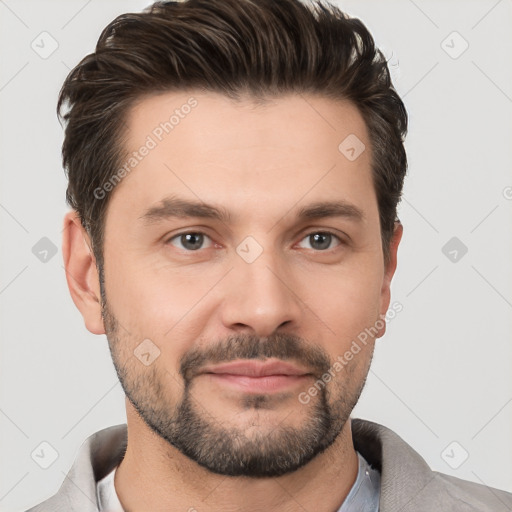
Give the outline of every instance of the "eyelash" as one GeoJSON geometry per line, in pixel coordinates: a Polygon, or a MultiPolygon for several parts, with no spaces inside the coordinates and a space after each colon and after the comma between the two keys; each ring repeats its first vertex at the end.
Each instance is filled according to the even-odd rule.
{"type": "MultiPolygon", "coordinates": [[[[303,236],[300,241],[301,242],[312,235],[316,234],[329,235],[333,237],[338,243],[334,248],[322,250],[308,249],[319,253],[326,253],[332,250],[341,245],[345,245],[346,243],[340,236],[333,232],[328,230],[316,230],[308,233],[303,236]]],[[[201,235],[210,239],[214,243],[210,236],[205,233],[201,231],[187,231],[174,235],[166,240],[165,244],[171,244],[172,246],[172,241],[181,237],[188,234],[201,235]]],[[[184,248],[180,250],[190,253],[199,252],[202,248],[195,250],[189,250],[184,248]]]]}

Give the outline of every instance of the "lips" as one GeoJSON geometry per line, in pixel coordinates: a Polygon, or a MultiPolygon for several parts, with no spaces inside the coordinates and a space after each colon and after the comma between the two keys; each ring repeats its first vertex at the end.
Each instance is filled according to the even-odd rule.
{"type": "Polygon", "coordinates": [[[281,361],[260,362],[258,361],[236,361],[234,362],[206,367],[202,373],[211,374],[222,374],[251,377],[263,377],[279,375],[282,376],[301,376],[308,375],[310,372],[293,364],[281,361]]]}
{"type": "Polygon", "coordinates": [[[289,391],[294,387],[301,385],[312,375],[304,369],[287,362],[275,360],[266,362],[252,361],[238,361],[214,366],[206,367],[202,373],[205,378],[209,379],[210,383],[239,392],[254,394],[266,394],[289,391]]]}

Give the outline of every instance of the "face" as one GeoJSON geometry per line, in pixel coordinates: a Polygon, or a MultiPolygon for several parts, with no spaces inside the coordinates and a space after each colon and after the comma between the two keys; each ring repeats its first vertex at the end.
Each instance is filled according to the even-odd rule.
{"type": "Polygon", "coordinates": [[[364,122],[354,105],[318,97],[290,95],[256,106],[249,98],[237,103],[215,93],[170,93],[144,98],[129,112],[125,175],[112,193],[105,222],[103,319],[114,363],[128,399],[149,428],[197,463],[215,473],[237,476],[266,477],[287,474],[306,464],[336,441],[361,393],[368,372],[375,341],[384,332],[382,318],[389,305],[389,284],[394,268],[384,265],[377,202],[370,169],[370,143],[364,122]],[[357,137],[367,148],[354,160],[338,148],[349,135],[357,137]],[[350,358],[347,354],[362,332],[373,332],[350,358]]]}

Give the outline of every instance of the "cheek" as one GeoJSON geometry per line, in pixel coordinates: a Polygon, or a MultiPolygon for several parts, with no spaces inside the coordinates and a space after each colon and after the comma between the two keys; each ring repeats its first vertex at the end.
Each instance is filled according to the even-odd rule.
{"type": "Polygon", "coordinates": [[[190,341],[199,338],[204,327],[205,313],[205,306],[208,302],[208,294],[222,276],[222,272],[218,275],[218,271],[194,273],[183,269],[173,269],[139,261],[135,264],[128,259],[119,259],[109,268],[105,267],[105,281],[108,303],[112,312],[125,329],[121,329],[120,334],[125,337],[129,331],[130,344],[137,344],[147,338],[155,342],[165,358],[175,356],[187,350],[190,341]]]}
{"type": "Polygon", "coordinates": [[[303,284],[308,296],[307,303],[323,322],[328,333],[340,343],[340,348],[367,328],[375,324],[379,317],[381,297],[382,274],[377,270],[379,266],[367,264],[360,267],[342,268],[337,271],[331,272],[322,279],[317,275],[312,275],[303,284]]]}

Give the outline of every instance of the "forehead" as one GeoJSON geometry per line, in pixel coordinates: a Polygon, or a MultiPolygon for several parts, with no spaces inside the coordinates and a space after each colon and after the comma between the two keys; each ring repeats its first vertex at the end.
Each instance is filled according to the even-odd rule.
{"type": "Polygon", "coordinates": [[[323,141],[325,151],[327,144],[337,152],[340,140],[351,134],[356,135],[367,144],[368,136],[364,120],[355,105],[346,100],[333,100],[325,97],[300,94],[290,94],[259,101],[247,96],[236,101],[218,93],[199,91],[178,91],[142,96],[130,109],[127,116],[128,136],[128,146],[136,146],[140,139],[147,136],[164,145],[172,139],[185,150],[191,147],[201,153],[237,147],[246,149],[251,146],[271,144],[282,151],[291,142],[297,150],[313,151],[323,141]]]}
{"type": "Polygon", "coordinates": [[[115,188],[111,201],[129,203],[132,211],[136,206],[144,209],[171,194],[212,203],[220,203],[242,212],[254,204],[269,212],[301,201],[301,197],[319,200],[340,199],[363,202],[363,195],[373,198],[370,146],[366,125],[357,108],[349,101],[338,101],[318,96],[294,94],[269,99],[262,105],[248,98],[236,102],[223,95],[201,91],[181,91],[164,93],[141,98],[129,111],[126,121],[128,129],[125,141],[124,177],[115,188]]]}

